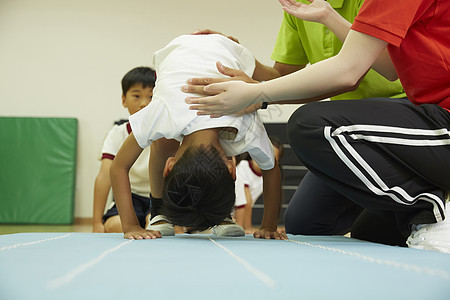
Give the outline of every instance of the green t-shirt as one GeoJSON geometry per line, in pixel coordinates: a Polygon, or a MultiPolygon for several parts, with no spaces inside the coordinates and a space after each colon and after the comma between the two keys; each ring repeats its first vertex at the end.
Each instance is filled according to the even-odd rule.
{"type": "MultiPolygon", "coordinates": [[[[288,14],[284,12],[284,17],[271,58],[275,61],[286,64],[293,65],[304,65],[309,63],[313,64],[338,54],[342,46],[342,42],[325,26],[319,23],[304,21],[288,14]]],[[[406,96],[399,80],[392,82],[386,79],[371,68],[356,90],[332,97],[333,100],[342,99],[359,99],[375,97],[381,97],[402,98],[406,96]]],[[[365,0],[328,0],[331,6],[342,16],[347,20],[352,23],[364,1],[365,0]]],[[[305,0],[296,0],[299,2],[310,4],[305,0]]]]}

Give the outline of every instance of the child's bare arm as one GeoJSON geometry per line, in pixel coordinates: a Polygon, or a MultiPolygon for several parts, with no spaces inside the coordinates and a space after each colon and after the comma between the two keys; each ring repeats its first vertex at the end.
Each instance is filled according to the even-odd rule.
{"type": "Polygon", "coordinates": [[[132,202],[131,190],[129,176],[129,170],[141,153],[142,150],[136,141],[132,132],[125,141],[111,164],[110,170],[111,182],[116,203],[119,213],[125,238],[132,239],[147,239],[161,237],[160,233],[156,231],[145,230],[140,225],[135,213],[132,202]]]}
{"type": "Polygon", "coordinates": [[[260,229],[254,233],[254,238],[277,239],[287,239],[287,236],[283,233],[277,232],[277,227],[279,215],[281,200],[281,174],[278,162],[276,162],[274,168],[267,170],[262,170],[263,180],[263,189],[264,211],[262,223],[260,229]]]}

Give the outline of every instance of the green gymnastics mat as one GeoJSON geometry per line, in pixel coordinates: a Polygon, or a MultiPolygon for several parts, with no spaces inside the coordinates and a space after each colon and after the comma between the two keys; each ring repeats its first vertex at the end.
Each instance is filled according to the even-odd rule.
{"type": "Polygon", "coordinates": [[[0,223],[27,224],[71,224],[73,220],[73,211],[76,161],[77,137],[77,120],[73,118],[36,118],[14,117],[0,117],[0,138],[2,142],[0,148],[0,223]]]}

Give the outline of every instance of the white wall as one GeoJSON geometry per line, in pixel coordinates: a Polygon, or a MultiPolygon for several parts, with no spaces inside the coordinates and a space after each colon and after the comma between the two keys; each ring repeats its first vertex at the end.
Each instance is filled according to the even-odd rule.
{"type": "MultiPolygon", "coordinates": [[[[100,165],[98,158],[103,138],[114,120],[128,117],[127,110],[122,107],[120,81],[123,75],[133,67],[150,64],[152,53],[178,35],[191,32],[201,28],[211,28],[237,37],[243,45],[247,46],[261,62],[271,65],[270,56],[282,17],[282,11],[277,0],[169,0],[66,0],[0,0],[0,116],[71,117],[78,118],[79,124],[75,217],[91,217],[94,180],[100,165]]],[[[276,108],[273,115],[263,116],[266,121],[283,121],[288,117],[293,108],[276,108]]]]}

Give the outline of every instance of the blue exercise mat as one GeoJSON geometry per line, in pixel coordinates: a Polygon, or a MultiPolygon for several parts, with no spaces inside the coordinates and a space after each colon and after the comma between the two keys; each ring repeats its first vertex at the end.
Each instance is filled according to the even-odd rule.
{"type": "Polygon", "coordinates": [[[450,299],[450,255],[434,252],[380,245],[343,237],[289,236],[290,240],[259,240],[249,236],[238,238],[223,238],[207,235],[189,235],[185,234],[153,240],[125,240],[121,234],[71,233],[24,233],[0,236],[0,299],[10,300],[21,299],[99,299],[200,299],[343,299],[450,299]]]}

